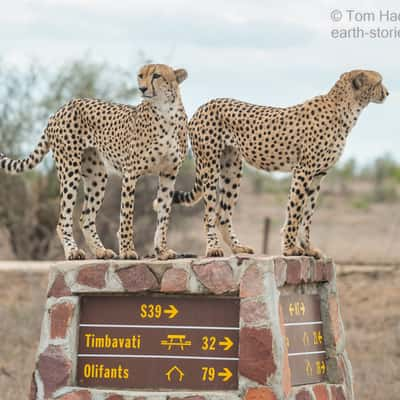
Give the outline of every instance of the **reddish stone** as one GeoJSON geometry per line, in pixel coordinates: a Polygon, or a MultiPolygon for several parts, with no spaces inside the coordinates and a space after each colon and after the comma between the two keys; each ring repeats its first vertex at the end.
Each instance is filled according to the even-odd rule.
{"type": "Polygon", "coordinates": [[[202,396],[196,395],[192,396],[180,397],[168,397],[168,400],[206,400],[206,398],[202,396]]]}
{"type": "Polygon", "coordinates": [[[264,328],[249,328],[245,327],[240,330],[239,357],[239,373],[246,377],[261,384],[266,384],[268,377],[276,371],[276,366],[273,355],[272,348],[272,334],[270,329],[264,328]]]}
{"type": "Polygon", "coordinates": [[[240,285],[240,297],[242,298],[259,296],[264,294],[263,274],[261,270],[254,265],[252,265],[247,268],[242,277],[240,285]]]}
{"type": "Polygon", "coordinates": [[[100,289],[104,288],[105,284],[106,284],[105,277],[107,271],[110,264],[105,264],[98,264],[88,265],[80,269],[77,278],[77,283],[94,288],[100,289]]]}
{"type": "Polygon", "coordinates": [[[277,398],[273,392],[269,388],[263,387],[259,387],[257,388],[251,388],[247,390],[244,400],[277,400],[277,398]]]}
{"type": "Polygon", "coordinates": [[[78,390],[80,391],[76,391],[68,393],[56,399],[59,400],[90,400],[93,398],[88,390],[78,390]]]}
{"type": "Polygon", "coordinates": [[[67,286],[65,281],[64,276],[62,273],[58,273],[51,287],[48,292],[47,296],[50,297],[59,297],[70,296],[72,293],[68,286],[67,286]]]}
{"type": "Polygon", "coordinates": [[[29,400],[36,400],[37,394],[37,387],[35,377],[35,373],[33,373],[32,376],[30,389],[29,400]]]}
{"type": "Polygon", "coordinates": [[[44,352],[40,354],[37,366],[40,376],[43,382],[45,398],[51,398],[54,391],[68,383],[71,373],[71,362],[66,357],[61,346],[55,345],[49,345],[44,352]]]}
{"type": "Polygon", "coordinates": [[[323,270],[323,280],[326,281],[330,281],[333,279],[334,275],[334,269],[335,269],[334,265],[332,261],[328,261],[330,262],[325,263],[325,266],[323,270]]]}
{"type": "Polygon", "coordinates": [[[137,264],[118,270],[117,274],[120,279],[125,290],[132,292],[137,292],[157,289],[159,285],[155,276],[148,266],[144,264],[137,264]]]}
{"type": "Polygon", "coordinates": [[[70,324],[74,310],[75,306],[71,303],[60,303],[52,306],[50,313],[50,335],[51,339],[60,338],[65,338],[67,330],[70,324]]]}
{"type": "Polygon", "coordinates": [[[346,398],[342,387],[340,386],[331,386],[331,400],[346,400],[346,398]]]}
{"type": "Polygon", "coordinates": [[[260,301],[254,300],[247,301],[242,301],[240,304],[240,316],[241,320],[247,324],[254,324],[259,323],[266,322],[267,318],[267,309],[266,304],[260,301]]]}
{"type": "Polygon", "coordinates": [[[338,344],[341,338],[340,318],[339,315],[339,308],[336,296],[335,297],[334,295],[329,297],[328,301],[329,313],[330,322],[331,326],[331,330],[335,346],[338,344]]]}
{"type": "Polygon", "coordinates": [[[193,269],[199,281],[211,292],[217,294],[222,294],[226,292],[233,291],[235,290],[235,286],[232,269],[226,262],[222,261],[217,261],[206,264],[193,265],[193,269]]]}
{"type": "MultiPolygon", "coordinates": [[[[285,342],[284,344],[283,367],[282,385],[284,393],[286,397],[288,396],[291,390],[291,371],[289,366],[288,351],[286,344],[285,342]]],[[[286,331],[284,323],[283,312],[281,305],[279,305],[279,313],[280,323],[281,337],[284,338],[286,337],[286,331]]]]}
{"type": "Polygon", "coordinates": [[[311,257],[302,257],[301,260],[301,267],[302,265],[301,274],[301,281],[304,282],[308,282],[311,280],[312,268],[314,263],[314,259],[311,257]]]}
{"type": "Polygon", "coordinates": [[[301,262],[299,258],[288,258],[286,259],[287,267],[287,276],[286,280],[288,284],[291,284],[296,285],[300,283],[301,283],[302,277],[302,266],[301,262]]]}
{"type": "Polygon", "coordinates": [[[308,390],[304,389],[301,389],[296,395],[295,400],[312,400],[312,396],[310,392],[308,390]]]}
{"type": "Polygon", "coordinates": [[[161,281],[161,292],[183,292],[187,290],[187,284],[189,275],[187,271],[183,269],[179,268],[169,268],[164,274],[161,281]]]}
{"type": "Polygon", "coordinates": [[[287,274],[286,283],[296,285],[298,284],[308,282],[312,276],[312,266],[314,260],[309,257],[297,257],[295,258],[286,258],[287,268],[287,274]]]}
{"type": "Polygon", "coordinates": [[[285,260],[281,258],[275,258],[274,261],[274,272],[275,276],[276,284],[279,287],[283,286],[286,282],[286,270],[287,268],[285,260]]]}
{"type": "Polygon", "coordinates": [[[324,281],[324,275],[325,263],[321,260],[315,260],[314,263],[312,270],[312,274],[311,279],[313,282],[320,282],[324,281]]]}
{"type": "Polygon", "coordinates": [[[114,394],[109,396],[105,399],[108,400],[124,400],[124,398],[120,395],[119,395],[114,394]]]}
{"type": "Polygon", "coordinates": [[[316,400],[329,400],[329,394],[326,385],[322,384],[318,384],[320,385],[315,385],[313,388],[313,390],[315,397],[316,400]]]}

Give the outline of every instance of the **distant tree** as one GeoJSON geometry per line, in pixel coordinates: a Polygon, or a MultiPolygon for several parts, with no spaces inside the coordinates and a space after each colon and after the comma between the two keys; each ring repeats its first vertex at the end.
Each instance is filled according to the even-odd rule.
{"type": "MultiPolygon", "coordinates": [[[[12,157],[21,157],[31,152],[47,122],[48,117],[71,98],[85,97],[100,98],[105,100],[130,102],[136,98],[137,93],[135,73],[103,63],[99,63],[89,60],[68,63],[52,71],[40,65],[33,64],[27,69],[23,70],[0,63],[0,151],[12,157]]],[[[54,236],[58,210],[58,183],[53,162],[48,157],[46,169],[42,167],[24,175],[10,176],[0,172],[0,224],[6,227],[10,232],[13,248],[18,257],[24,259],[37,259],[46,258],[48,250],[54,236]]],[[[118,210],[114,210],[114,218],[118,219],[118,210]]]]}
{"type": "Polygon", "coordinates": [[[35,120],[34,111],[35,98],[34,100],[35,89],[38,84],[38,72],[36,66],[31,66],[27,71],[22,71],[17,68],[8,66],[0,61],[0,151],[11,156],[16,156],[20,155],[23,149],[23,145],[31,138],[35,120]]]}

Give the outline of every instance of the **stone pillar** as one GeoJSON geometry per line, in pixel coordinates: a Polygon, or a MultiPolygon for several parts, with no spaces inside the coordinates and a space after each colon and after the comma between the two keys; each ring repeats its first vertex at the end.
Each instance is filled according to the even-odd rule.
{"type": "Polygon", "coordinates": [[[307,257],[269,257],[235,256],[229,258],[173,260],[168,262],[154,261],[116,261],[102,262],[88,261],[60,262],[53,266],[50,273],[45,313],[43,319],[36,364],[31,387],[30,400],[56,399],[61,400],[184,400],[215,400],[230,399],[259,400],[298,400],[302,399],[319,400],[353,400],[352,377],[351,365],[346,353],[344,331],[336,285],[335,267],[332,262],[317,261],[307,257]],[[138,296],[146,293],[168,296],[233,296],[240,299],[240,327],[239,334],[238,389],[233,391],[169,391],[117,390],[79,387],[76,378],[80,296],[90,294],[127,295],[138,296]],[[282,297],[295,294],[308,295],[319,295],[323,334],[326,352],[326,374],[321,382],[293,386],[285,331],[284,314],[281,303],[282,297]]]}

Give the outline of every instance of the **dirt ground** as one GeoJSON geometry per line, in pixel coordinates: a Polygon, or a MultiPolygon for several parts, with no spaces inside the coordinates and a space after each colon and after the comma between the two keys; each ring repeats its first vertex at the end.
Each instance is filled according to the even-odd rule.
{"type": "MultiPolygon", "coordinates": [[[[338,282],[341,298],[341,307],[347,334],[347,348],[353,367],[356,398],[364,400],[399,400],[400,385],[400,269],[375,269],[358,271],[357,267],[350,269],[342,267],[338,282]]],[[[0,391],[2,400],[13,400],[26,398],[34,365],[34,359],[39,337],[41,321],[47,283],[47,274],[43,272],[7,272],[0,272],[0,391]]]]}

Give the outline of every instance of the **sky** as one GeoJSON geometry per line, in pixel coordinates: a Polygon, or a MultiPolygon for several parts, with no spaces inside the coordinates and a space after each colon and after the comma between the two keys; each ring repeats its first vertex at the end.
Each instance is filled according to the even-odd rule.
{"type": "Polygon", "coordinates": [[[217,97],[231,97],[257,104],[281,106],[294,105],[314,96],[327,92],[344,71],[362,68],[376,70],[381,73],[390,95],[383,105],[371,104],[364,111],[349,137],[342,161],[355,157],[362,165],[388,152],[400,161],[400,138],[398,118],[400,110],[399,72],[400,60],[400,4],[397,0],[330,1],[324,0],[294,1],[246,0],[112,0],[16,0],[4,1],[0,18],[0,58],[8,64],[23,67],[36,60],[49,67],[61,65],[68,61],[87,57],[132,70],[132,84],[136,86],[136,72],[144,56],[154,61],[188,69],[189,77],[182,85],[182,96],[189,117],[204,102],[217,97]]]}

